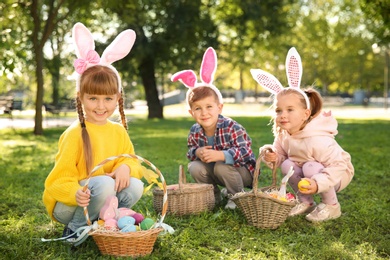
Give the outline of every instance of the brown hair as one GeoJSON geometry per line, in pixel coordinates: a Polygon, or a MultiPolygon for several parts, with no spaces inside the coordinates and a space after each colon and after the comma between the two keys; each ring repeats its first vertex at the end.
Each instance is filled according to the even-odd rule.
{"type": "MultiPolygon", "coordinates": [[[[118,94],[118,79],[117,74],[110,68],[105,66],[97,65],[88,69],[81,75],[80,80],[80,89],[79,96],[76,97],[76,108],[78,113],[78,117],[82,128],[82,134],[84,153],[86,164],[87,173],[91,172],[93,165],[92,148],[88,132],[86,128],[85,121],[84,112],[82,107],[81,100],[84,94],[107,95],[113,95],[118,94]]],[[[118,100],[118,108],[120,113],[122,125],[127,129],[127,122],[126,117],[124,112],[124,108],[123,89],[122,89],[120,97],[118,100]]]]}
{"type": "Polygon", "coordinates": [[[218,104],[219,102],[219,100],[217,95],[214,90],[209,87],[197,87],[193,89],[192,90],[188,97],[188,103],[191,108],[192,106],[192,104],[207,97],[213,96],[218,104]]]}
{"type": "MultiPolygon", "coordinates": [[[[308,119],[302,125],[300,129],[303,129],[306,125],[308,123],[321,112],[323,104],[323,101],[321,96],[319,92],[313,88],[309,87],[311,88],[303,89],[302,90],[307,96],[309,100],[310,104],[310,115],[308,119]]],[[[307,109],[306,101],[304,97],[301,93],[297,91],[292,88],[285,88],[275,96],[274,101],[274,107],[278,97],[281,96],[289,94],[295,94],[299,97],[300,103],[304,109],[307,109]]],[[[273,122],[273,132],[274,136],[280,135],[281,133],[281,128],[276,125],[275,120],[275,116],[271,118],[271,122],[273,122]]]]}

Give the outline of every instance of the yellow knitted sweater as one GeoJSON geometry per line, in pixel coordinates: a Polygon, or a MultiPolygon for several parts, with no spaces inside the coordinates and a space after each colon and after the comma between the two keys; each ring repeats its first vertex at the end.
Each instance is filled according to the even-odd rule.
{"type": "MultiPolygon", "coordinates": [[[[54,208],[57,201],[72,206],[77,206],[75,195],[77,190],[81,188],[79,181],[86,179],[88,176],[84,157],[80,123],[76,120],[61,136],[58,143],[59,149],[55,159],[55,165],[45,181],[45,189],[43,195],[43,201],[50,216],[54,221],[53,212],[54,208]]],[[[120,124],[109,121],[104,125],[97,125],[86,122],[86,126],[91,142],[93,154],[93,164],[94,166],[101,162],[108,157],[115,156],[122,154],[134,154],[134,147],[125,128],[120,124]]],[[[94,173],[93,176],[103,175],[111,172],[122,164],[128,165],[130,169],[130,176],[141,179],[143,175],[143,167],[137,159],[127,158],[119,158],[105,164],[94,173]]]]}

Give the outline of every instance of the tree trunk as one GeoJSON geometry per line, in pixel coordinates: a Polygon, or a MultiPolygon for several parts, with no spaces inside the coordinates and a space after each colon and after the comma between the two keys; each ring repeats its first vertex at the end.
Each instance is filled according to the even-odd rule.
{"type": "MultiPolygon", "coordinates": [[[[35,111],[36,111],[35,115],[35,119],[34,134],[37,135],[42,135],[43,133],[43,128],[42,123],[43,119],[42,115],[43,97],[43,91],[44,93],[43,84],[43,72],[42,74],[43,66],[43,50],[40,48],[33,48],[35,49],[36,71],[37,89],[36,96],[35,111]]],[[[36,43],[35,45],[37,46],[40,44],[36,43]]]]}
{"type": "Polygon", "coordinates": [[[52,79],[52,105],[56,107],[58,107],[60,104],[59,88],[60,76],[60,69],[62,65],[61,63],[61,59],[59,55],[55,55],[52,60],[52,61],[51,65],[49,69],[52,79]]]}
{"type": "Polygon", "coordinates": [[[146,56],[142,62],[140,63],[139,70],[142,81],[144,87],[148,109],[148,119],[157,118],[163,118],[163,107],[160,102],[157,89],[156,82],[155,74],[154,61],[153,57],[146,56]]]}

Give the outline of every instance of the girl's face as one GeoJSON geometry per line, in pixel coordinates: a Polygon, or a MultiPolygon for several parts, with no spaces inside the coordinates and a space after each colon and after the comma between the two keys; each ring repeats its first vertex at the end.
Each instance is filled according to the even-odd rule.
{"type": "Polygon", "coordinates": [[[276,113],[275,122],[281,129],[286,130],[289,134],[293,134],[299,131],[304,123],[310,116],[310,110],[303,107],[301,102],[301,98],[299,93],[288,93],[290,94],[285,94],[277,96],[277,99],[275,105],[275,111],[276,113]]]}
{"type": "Polygon", "coordinates": [[[192,103],[191,110],[190,108],[189,112],[198,124],[202,126],[207,136],[213,136],[215,131],[218,118],[218,116],[222,111],[223,104],[219,104],[214,96],[207,96],[207,97],[192,103]]]}
{"type": "Polygon", "coordinates": [[[116,108],[119,97],[119,94],[109,95],[102,95],[84,94],[81,100],[84,109],[86,121],[95,124],[100,125],[104,125],[109,117],[113,114],[116,108]]]}

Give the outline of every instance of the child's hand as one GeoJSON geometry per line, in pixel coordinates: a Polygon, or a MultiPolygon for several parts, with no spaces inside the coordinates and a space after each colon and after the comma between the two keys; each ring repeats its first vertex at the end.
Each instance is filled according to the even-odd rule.
{"type": "Polygon", "coordinates": [[[316,194],[318,189],[318,186],[315,180],[307,178],[303,178],[306,180],[311,184],[307,185],[302,185],[302,188],[306,189],[304,190],[298,190],[303,194],[308,194],[306,195],[316,194]]]}
{"type": "Polygon", "coordinates": [[[77,190],[76,195],[76,201],[78,205],[78,206],[83,207],[87,207],[89,205],[90,197],[90,190],[88,189],[87,188],[84,192],[82,187],[81,189],[77,190]]]}
{"type": "Polygon", "coordinates": [[[115,191],[118,192],[119,192],[130,185],[130,169],[127,165],[123,164],[121,165],[111,173],[106,173],[106,175],[111,177],[115,179],[115,191]]]}
{"type": "Polygon", "coordinates": [[[276,162],[277,158],[277,154],[276,153],[271,151],[272,150],[268,150],[265,152],[264,159],[267,162],[272,162],[270,163],[276,162]]]}
{"type": "Polygon", "coordinates": [[[220,161],[224,161],[225,159],[224,155],[222,151],[216,151],[212,149],[212,146],[207,146],[199,148],[198,148],[196,152],[197,157],[203,162],[207,163],[220,161]]]}

